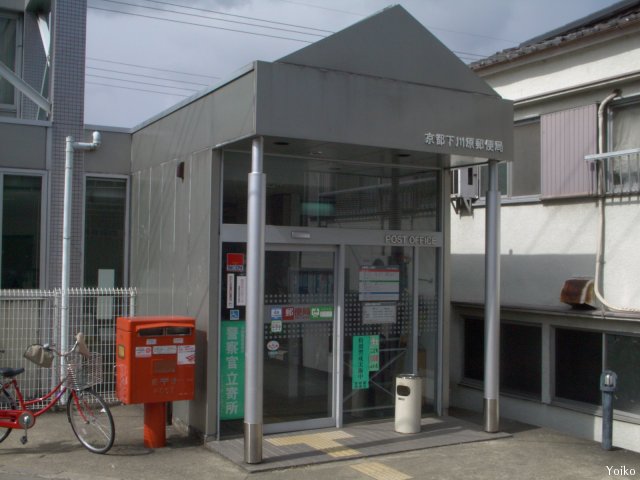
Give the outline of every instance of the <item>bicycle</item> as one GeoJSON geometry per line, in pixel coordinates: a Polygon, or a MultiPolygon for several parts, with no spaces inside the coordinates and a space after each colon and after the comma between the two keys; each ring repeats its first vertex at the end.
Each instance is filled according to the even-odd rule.
{"type": "Polygon", "coordinates": [[[68,392],[66,407],[67,417],[75,436],[83,446],[93,453],[104,454],[112,447],[115,437],[115,430],[113,418],[108,406],[101,396],[93,390],[92,386],[101,383],[102,375],[99,355],[89,352],[82,333],[78,333],[73,347],[68,352],[60,352],[48,345],[34,345],[30,347],[40,359],[46,359],[41,363],[33,357],[25,357],[42,366],[50,366],[54,355],[61,357],[66,375],[44,396],[30,400],[25,400],[18,384],[17,377],[24,372],[25,368],[0,368],[1,383],[0,398],[0,443],[5,440],[14,429],[24,429],[24,434],[20,440],[24,446],[27,442],[27,430],[33,427],[38,417],[52,408],[68,392]],[[44,404],[44,407],[36,408],[35,404],[44,404]]]}

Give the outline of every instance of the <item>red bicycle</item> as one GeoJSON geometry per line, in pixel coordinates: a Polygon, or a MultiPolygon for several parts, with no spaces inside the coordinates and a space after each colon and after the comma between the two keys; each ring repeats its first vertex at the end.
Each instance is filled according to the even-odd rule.
{"type": "Polygon", "coordinates": [[[66,403],[67,416],[74,434],[83,446],[93,453],[105,454],[112,446],[115,436],[115,429],[112,415],[107,404],[91,387],[102,382],[101,365],[98,355],[90,353],[84,341],[83,333],[79,333],[73,347],[67,352],[60,352],[47,345],[34,345],[30,347],[32,354],[28,358],[42,366],[50,366],[54,355],[60,356],[65,374],[58,384],[48,393],[40,398],[25,400],[19,388],[17,377],[24,372],[25,368],[0,368],[1,383],[0,398],[0,442],[4,441],[14,429],[24,429],[24,434],[20,441],[23,445],[27,443],[27,430],[35,425],[37,417],[50,410],[68,392],[66,403]],[[44,407],[35,407],[44,403],[44,407]]]}

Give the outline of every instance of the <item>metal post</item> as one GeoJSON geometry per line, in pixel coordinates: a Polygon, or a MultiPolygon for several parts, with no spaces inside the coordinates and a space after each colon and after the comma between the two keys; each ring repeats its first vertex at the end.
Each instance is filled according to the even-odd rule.
{"type": "Polygon", "coordinates": [[[246,463],[253,464],[262,462],[263,416],[263,319],[264,276],[266,176],[263,172],[263,138],[259,137],[252,141],[252,169],[248,177],[247,249],[247,292],[245,358],[245,400],[244,423],[244,459],[246,463]]]}
{"type": "Polygon", "coordinates": [[[610,370],[604,370],[601,375],[600,380],[600,387],[602,394],[602,448],[605,450],[612,450],[613,423],[613,395],[617,388],[617,374],[610,370]]]}
{"type": "Polygon", "coordinates": [[[489,180],[486,195],[485,270],[485,340],[484,397],[484,430],[489,433],[496,433],[499,429],[499,416],[500,324],[500,192],[498,186],[498,162],[490,159],[488,167],[489,180]]]}

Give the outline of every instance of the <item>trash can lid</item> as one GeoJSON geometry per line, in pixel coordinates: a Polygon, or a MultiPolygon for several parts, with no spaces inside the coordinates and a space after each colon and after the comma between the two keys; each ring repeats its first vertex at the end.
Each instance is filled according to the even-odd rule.
{"type": "Polygon", "coordinates": [[[406,378],[411,379],[420,378],[420,376],[415,374],[410,374],[406,373],[408,374],[399,374],[395,377],[398,378],[406,378]]]}

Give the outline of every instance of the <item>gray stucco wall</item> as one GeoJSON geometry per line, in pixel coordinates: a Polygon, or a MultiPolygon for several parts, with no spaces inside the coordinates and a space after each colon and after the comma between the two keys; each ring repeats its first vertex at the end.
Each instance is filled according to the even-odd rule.
{"type": "Polygon", "coordinates": [[[85,129],[84,138],[80,141],[91,141],[91,135],[94,130],[100,131],[102,138],[102,144],[98,149],[85,156],[85,163],[84,167],[86,173],[115,174],[128,175],[131,170],[131,134],[124,132],[116,132],[98,128],[94,129],[85,129]]]}
{"type": "Polygon", "coordinates": [[[41,126],[11,123],[0,123],[0,166],[8,168],[35,169],[44,170],[46,167],[47,133],[48,130],[46,126],[41,126]]]}

